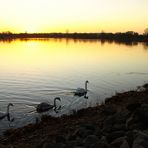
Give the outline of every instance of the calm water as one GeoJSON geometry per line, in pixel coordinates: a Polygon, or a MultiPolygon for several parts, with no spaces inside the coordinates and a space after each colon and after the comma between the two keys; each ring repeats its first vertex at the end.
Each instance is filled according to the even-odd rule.
{"type": "Polygon", "coordinates": [[[5,113],[7,104],[10,102],[15,106],[10,108],[12,117],[14,117],[14,122],[10,123],[5,119],[0,121],[0,132],[10,128],[23,126],[28,123],[34,122],[36,117],[40,117],[40,114],[36,113],[35,108],[38,103],[44,101],[48,102],[52,104],[55,97],[59,96],[62,100],[62,110],[57,114],[52,110],[46,113],[51,115],[58,116],[67,113],[71,113],[73,109],[78,109],[90,106],[94,106],[105,98],[113,95],[117,92],[121,92],[133,89],[137,86],[148,82],[148,47],[141,43],[134,45],[130,45],[111,43],[106,42],[102,44],[100,41],[66,40],[56,40],[52,39],[48,40],[37,40],[29,40],[23,41],[17,40],[10,42],[0,42],[0,111],[5,113]],[[89,99],[85,99],[82,97],[74,97],[72,92],[78,87],[84,87],[85,80],[89,80],[88,88],[89,90],[88,95],[89,99]]]}

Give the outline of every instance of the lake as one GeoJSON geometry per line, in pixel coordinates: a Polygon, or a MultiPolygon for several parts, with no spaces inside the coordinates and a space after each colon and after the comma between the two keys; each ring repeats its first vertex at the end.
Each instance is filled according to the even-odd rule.
{"type": "Polygon", "coordinates": [[[110,97],[116,93],[135,89],[138,86],[148,82],[148,47],[145,43],[124,44],[112,42],[107,42],[95,40],[77,40],[55,39],[25,39],[27,40],[0,41],[0,112],[6,112],[7,104],[12,102],[15,106],[10,107],[11,117],[15,120],[12,122],[8,122],[6,118],[0,121],[0,133],[7,129],[19,127],[35,121],[36,117],[43,115],[36,112],[36,105],[41,102],[48,102],[52,104],[55,97],[60,97],[62,101],[57,103],[62,106],[61,110],[57,114],[52,110],[44,114],[56,116],[60,116],[63,114],[68,114],[76,110],[90,106],[94,106],[103,101],[106,97],[110,97]],[[80,97],[74,96],[73,92],[79,87],[84,88],[84,84],[87,79],[89,81],[88,88],[88,99],[84,99],[84,97],[80,97]]]}

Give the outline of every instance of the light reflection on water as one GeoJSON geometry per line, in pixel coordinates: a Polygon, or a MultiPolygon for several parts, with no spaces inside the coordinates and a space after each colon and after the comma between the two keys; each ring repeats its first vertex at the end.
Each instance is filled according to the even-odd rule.
{"type": "Polygon", "coordinates": [[[17,40],[10,42],[0,42],[1,46],[0,47],[0,111],[6,112],[6,107],[9,102],[13,103],[15,106],[10,108],[12,115],[15,119],[13,123],[8,123],[6,119],[0,121],[0,131],[14,127],[19,127],[28,123],[35,121],[35,117],[41,116],[35,112],[35,107],[39,102],[46,101],[52,104],[55,97],[59,96],[62,100],[62,109],[57,115],[54,111],[50,111],[46,114],[57,116],[67,113],[71,113],[73,109],[78,109],[90,106],[94,106],[105,98],[115,94],[115,92],[120,92],[133,89],[137,86],[148,82],[148,51],[147,45],[142,43],[132,44],[121,44],[104,42],[92,40],[64,40],[56,39],[36,40],[24,40],[23,41],[17,40]],[[78,87],[84,87],[85,80],[89,80],[88,89],[89,89],[88,94],[89,98],[87,100],[82,97],[81,98],[73,96],[73,91],[78,87]]]}

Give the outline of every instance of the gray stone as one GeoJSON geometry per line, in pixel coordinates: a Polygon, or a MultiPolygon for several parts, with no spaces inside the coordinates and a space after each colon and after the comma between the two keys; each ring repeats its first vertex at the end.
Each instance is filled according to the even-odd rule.
{"type": "Polygon", "coordinates": [[[43,148],[54,148],[54,145],[48,142],[47,142],[43,144],[42,147],[43,148]]]}
{"type": "Polygon", "coordinates": [[[85,138],[89,135],[90,135],[94,134],[95,130],[92,130],[81,127],[81,128],[78,129],[73,136],[73,137],[77,138],[75,137],[85,138]]]}
{"type": "Polygon", "coordinates": [[[148,89],[148,84],[144,84],[143,87],[146,89],[148,89]]]}
{"type": "Polygon", "coordinates": [[[109,116],[107,115],[112,115],[116,113],[116,111],[117,111],[115,107],[109,105],[105,105],[102,109],[102,112],[103,114],[109,116]]]}
{"type": "Polygon", "coordinates": [[[113,141],[114,139],[125,136],[125,132],[123,131],[115,131],[113,132],[108,134],[107,136],[107,140],[109,143],[113,141]]]}
{"type": "Polygon", "coordinates": [[[75,148],[76,146],[76,141],[68,141],[66,144],[66,148],[75,148]]]}
{"type": "Polygon", "coordinates": [[[132,147],[134,138],[134,134],[133,131],[128,131],[126,134],[127,138],[127,142],[128,142],[130,148],[132,147]]]}
{"type": "Polygon", "coordinates": [[[59,135],[59,136],[56,137],[56,143],[65,143],[66,141],[65,137],[59,135]]]}
{"type": "Polygon", "coordinates": [[[122,137],[118,138],[113,141],[112,141],[111,145],[116,148],[119,148],[125,140],[127,138],[125,137],[122,137]]]}
{"type": "Polygon", "coordinates": [[[84,124],[80,126],[88,130],[93,130],[93,131],[97,128],[92,124],[84,124]]]}
{"type": "Polygon", "coordinates": [[[107,143],[102,141],[101,141],[100,141],[96,143],[89,148],[114,148],[107,143]]]}
{"type": "Polygon", "coordinates": [[[140,120],[146,124],[148,124],[148,106],[142,106],[142,107],[137,109],[136,111],[136,115],[140,118],[138,119],[140,120]]]}
{"type": "Polygon", "coordinates": [[[114,126],[113,124],[113,129],[118,131],[121,130],[119,131],[123,130],[126,130],[126,125],[124,124],[115,124],[114,126]]]}
{"type": "Polygon", "coordinates": [[[143,126],[143,122],[140,120],[139,119],[138,115],[135,113],[133,113],[126,121],[126,129],[131,130],[137,129],[141,129],[143,126]]]}
{"type": "MultiPolygon", "coordinates": [[[[65,144],[61,143],[56,143],[55,145],[54,143],[54,148],[65,148],[67,146],[65,144]]],[[[49,146],[49,148],[50,148],[50,147],[49,146]]]]}
{"type": "Polygon", "coordinates": [[[132,103],[128,104],[126,108],[130,111],[133,112],[134,111],[141,106],[141,103],[137,102],[132,103]]]}
{"type": "Polygon", "coordinates": [[[86,129],[84,128],[80,128],[74,133],[75,137],[82,137],[83,138],[87,136],[86,131],[86,129]]]}
{"type": "Polygon", "coordinates": [[[130,147],[127,141],[125,139],[120,147],[121,148],[130,148],[130,147]]]}
{"type": "Polygon", "coordinates": [[[100,129],[98,129],[95,131],[95,135],[100,139],[102,137],[102,133],[100,129]]]}
{"type": "Polygon", "coordinates": [[[123,112],[121,113],[117,113],[113,115],[108,117],[104,122],[103,128],[103,132],[110,132],[115,131],[117,130],[113,128],[114,126],[114,125],[118,124],[118,125],[127,123],[126,122],[126,120],[128,116],[127,112],[123,112]]]}
{"type": "Polygon", "coordinates": [[[0,144],[0,148],[7,148],[5,146],[0,144]]]}
{"type": "Polygon", "coordinates": [[[83,139],[77,139],[76,144],[76,146],[84,146],[84,144],[83,139]]]}
{"type": "Polygon", "coordinates": [[[131,148],[147,148],[148,146],[148,134],[144,132],[138,131],[136,131],[137,135],[137,136],[134,141],[133,143],[133,147],[131,148]]]}
{"type": "Polygon", "coordinates": [[[89,137],[88,135],[86,139],[84,139],[84,143],[85,147],[90,147],[99,141],[98,137],[94,135],[89,135],[89,137]]]}

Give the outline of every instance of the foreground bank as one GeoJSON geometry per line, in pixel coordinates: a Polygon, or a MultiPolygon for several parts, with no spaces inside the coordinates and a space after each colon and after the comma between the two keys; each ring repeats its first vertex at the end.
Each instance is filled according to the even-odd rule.
{"type": "Polygon", "coordinates": [[[19,129],[9,130],[5,132],[3,137],[0,138],[0,147],[22,148],[69,148],[73,148],[77,147],[82,148],[128,148],[147,148],[148,144],[148,85],[143,85],[145,86],[140,88],[136,91],[129,91],[124,93],[120,93],[110,98],[107,98],[104,104],[91,108],[83,109],[69,116],[65,116],[58,118],[43,116],[42,121],[35,124],[31,124],[19,129]]]}

